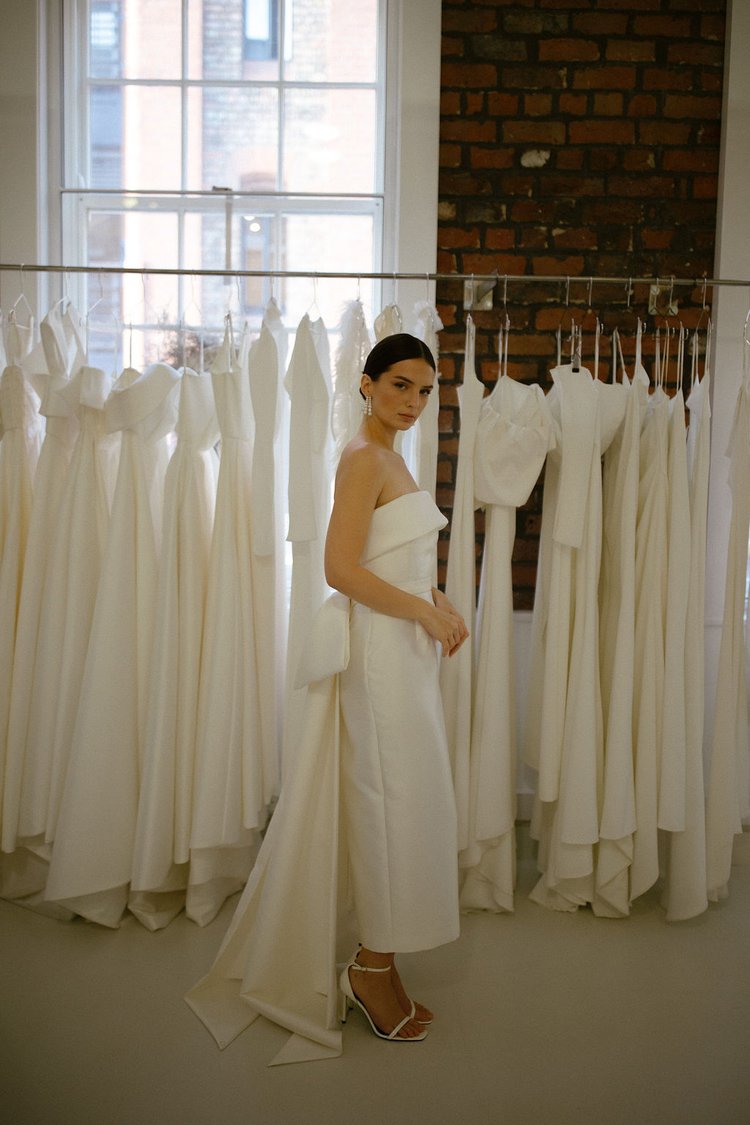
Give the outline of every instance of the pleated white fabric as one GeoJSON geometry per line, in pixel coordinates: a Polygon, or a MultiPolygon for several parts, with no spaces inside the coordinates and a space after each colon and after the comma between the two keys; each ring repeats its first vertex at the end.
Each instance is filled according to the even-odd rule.
{"type": "MultiPolygon", "coordinates": [[[[41,323],[40,330],[43,347],[32,361],[36,367],[45,367],[32,378],[41,392],[40,414],[46,419],[44,439],[34,479],[34,495],[18,613],[17,634],[12,666],[12,676],[8,718],[2,817],[2,851],[12,853],[17,844],[20,810],[20,798],[41,612],[51,550],[61,513],[62,498],[71,455],[78,428],[75,404],[61,392],[80,365],[83,358],[74,316],[64,320],[56,306],[41,323]]],[[[35,889],[42,889],[45,875],[35,889]]]]}
{"type": "MultiPolygon", "coordinates": [[[[335,594],[323,604],[302,655],[298,685],[308,678],[303,743],[285,776],[282,792],[257,860],[212,970],[188,993],[188,1002],[223,1047],[261,1014],[293,1033],[274,1063],[305,1061],[341,1054],[342,1038],[337,1022],[337,962],[350,954],[355,937],[371,941],[386,926],[389,950],[450,941],[458,935],[455,812],[439,697],[436,647],[415,623],[384,617],[335,594]],[[356,923],[351,918],[347,874],[350,863],[358,883],[356,923]],[[377,884],[368,882],[373,865],[379,869],[377,884]],[[368,777],[379,776],[377,787],[368,789],[368,777]]],[[[437,530],[445,522],[426,492],[405,495],[375,511],[363,561],[386,580],[398,579],[404,588],[429,596],[437,530]]]]}
{"type": "Polygon", "coordinates": [[[462,908],[512,912],[515,882],[516,753],[515,665],[513,647],[513,600],[511,565],[516,529],[516,508],[526,503],[540,473],[552,439],[552,426],[543,393],[538,385],[525,386],[501,374],[490,396],[482,401],[474,451],[474,489],[476,501],[485,507],[485,539],[475,631],[476,675],[471,740],[468,845],[458,858],[462,872],[460,900],[462,908]]]}
{"type": "Polygon", "coordinates": [[[106,423],[110,432],[121,431],[121,449],[108,538],[103,560],[67,769],[63,783],[45,898],[61,903],[73,912],[110,927],[117,926],[125,908],[132,867],[149,666],[152,642],[157,578],[158,539],[156,529],[161,527],[161,506],[168,455],[165,437],[175,428],[179,372],[164,364],[154,364],[135,379],[128,370],[121,376],[106,402],[106,423]]]}
{"type": "MultiPolygon", "coordinates": [[[[419,419],[417,430],[416,469],[415,478],[421,489],[428,491],[434,500],[436,493],[436,485],[439,436],[439,416],[440,404],[438,378],[436,373],[435,386],[419,419]]],[[[444,327],[434,306],[427,302],[421,302],[415,307],[416,317],[413,333],[427,345],[433,355],[437,370],[439,361],[439,340],[438,333],[444,327]]]]}
{"type": "MultiPolygon", "coordinates": [[[[261,692],[267,689],[263,662],[269,657],[273,677],[273,639],[260,631],[270,616],[274,626],[273,605],[261,607],[261,597],[267,593],[259,588],[254,536],[253,509],[256,488],[265,494],[273,479],[253,481],[253,461],[256,432],[248,369],[239,363],[228,319],[224,339],[212,365],[213,388],[222,441],[215,517],[210,555],[198,707],[193,817],[191,835],[191,873],[186,906],[188,916],[202,926],[213,919],[227,896],[243,885],[257,851],[260,830],[265,826],[269,804],[278,791],[278,747],[264,738],[263,714],[275,717],[276,693],[261,701],[261,692]],[[267,639],[270,653],[262,652],[267,639]]],[[[269,395],[276,396],[278,372],[273,336],[267,329],[262,335],[262,349],[270,351],[272,363],[266,369],[269,395]]]]}
{"type": "MultiPolygon", "coordinates": [[[[6,749],[11,697],[11,678],[16,640],[21,590],[31,522],[33,485],[41,444],[41,420],[38,413],[39,399],[20,363],[27,349],[30,336],[10,323],[5,341],[8,363],[0,375],[0,727],[0,813],[3,808],[7,766],[6,749]]],[[[1,892],[12,897],[18,889],[18,885],[3,863],[1,892]]]]}
{"type": "Polygon", "coordinates": [[[316,613],[329,591],[325,578],[323,561],[326,531],[331,504],[332,466],[330,431],[331,385],[328,338],[323,320],[312,321],[306,314],[299,324],[284,386],[290,398],[290,434],[288,500],[289,520],[287,539],[292,545],[292,569],[287,651],[287,670],[284,711],[283,770],[292,762],[299,744],[305,693],[294,687],[294,678],[304,642],[316,613]]]}
{"type": "Polygon", "coordinates": [[[186,369],[181,372],[177,441],[166,475],[153,650],[151,654],[144,728],[140,794],[134,848],[129,908],[149,930],[163,928],[183,908],[189,876],[198,691],[209,557],[219,465],[215,448],[219,434],[210,375],[186,369]]]}
{"type": "Polygon", "coordinates": [[[659,876],[658,814],[659,774],[664,698],[664,659],[668,553],[668,454],[670,417],[669,398],[658,386],[650,397],[642,428],[636,558],[636,584],[635,673],[633,694],[636,818],[637,828],[633,836],[630,897],[632,901],[653,886],[659,876]]]}
{"type": "Polygon", "coordinates": [[[737,399],[733,425],[727,455],[730,459],[729,480],[732,497],[732,511],[729,533],[723,622],[720,648],[706,818],[708,898],[717,901],[727,896],[734,836],[742,831],[742,821],[750,812],[748,699],[744,618],[748,541],[750,526],[750,365],[746,365],[737,399]]]}
{"type": "Polygon", "coordinates": [[[339,327],[340,341],[335,358],[333,381],[331,424],[336,460],[345,446],[356,434],[362,421],[363,400],[360,390],[360,383],[366,359],[372,346],[371,337],[366,324],[364,308],[360,300],[346,303],[339,327]]]}
{"type": "Polygon", "coordinates": [[[60,392],[78,416],[79,428],[60,504],[60,509],[49,551],[33,658],[33,674],[25,692],[15,692],[10,739],[20,776],[16,843],[41,862],[41,884],[45,883],[63,779],[66,771],[106,536],[119,440],[105,433],[103,408],[112,380],[99,369],[82,367],[60,392]]]}
{"type": "Polygon", "coordinates": [[[552,370],[554,384],[547,401],[555,423],[556,447],[547,460],[540,566],[532,628],[532,663],[525,759],[540,775],[531,834],[540,840],[539,865],[543,874],[531,895],[534,900],[553,909],[571,910],[594,899],[594,849],[599,837],[603,740],[599,660],[598,592],[602,527],[601,457],[613,440],[624,414],[626,389],[621,385],[598,382],[586,369],[565,365],[552,370]]]}
{"type": "Polygon", "coordinates": [[[668,845],[668,873],[663,900],[668,922],[693,918],[708,908],[706,880],[706,818],[703,755],[704,711],[704,640],[707,507],[710,458],[710,372],[707,366],[702,380],[695,382],[687,400],[690,416],[687,446],[689,481],[690,557],[688,602],[685,631],[685,733],[685,821],[683,830],[670,835],[668,845]]]}
{"type": "MultiPolygon", "coordinates": [[[[475,374],[475,324],[468,316],[463,381],[458,391],[460,410],[460,434],[445,590],[448,598],[464,619],[469,632],[473,637],[476,607],[476,575],[474,461],[474,448],[485,386],[475,374]]],[[[442,661],[441,682],[449,750],[452,766],[457,806],[459,851],[469,847],[471,722],[473,700],[474,642],[463,645],[455,655],[442,661]]]]}
{"type": "Polygon", "coordinates": [[[599,916],[624,917],[630,910],[629,866],[632,860],[632,835],[636,828],[633,744],[633,692],[635,649],[636,557],[641,425],[647,402],[648,377],[637,356],[633,382],[625,381],[626,405],[623,424],[605,454],[603,465],[603,532],[600,583],[600,663],[604,741],[600,836],[596,857],[594,910],[599,916]]]}

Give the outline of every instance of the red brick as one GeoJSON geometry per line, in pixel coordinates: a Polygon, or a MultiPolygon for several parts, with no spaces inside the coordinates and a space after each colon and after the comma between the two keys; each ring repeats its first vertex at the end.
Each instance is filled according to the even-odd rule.
{"type": "Polygon", "coordinates": [[[470,153],[470,163],[473,168],[490,169],[507,169],[513,167],[514,161],[514,153],[512,149],[502,148],[485,148],[473,147],[470,153]]]}
{"type": "Polygon", "coordinates": [[[578,170],[583,167],[584,153],[582,149],[578,148],[568,148],[562,147],[556,154],[556,159],[555,163],[558,170],[578,170]]]}
{"type": "Polygon", "coordinates": [[[561,113],[580,116],[588,112],[588,96],[584,94],[562,93],[559,99],[559,108],[561,113]]]}
{"type": "Polygon", "coordinates": [[[718,181],[717,177],[708,177],[696,176],[693,181],[693,197],[697,199],[702,199],[715,198],[718,193],[718,181]]]}
{"type": "Polygon", "coordinates": [[[637,177],[611,177],[609,184],[609,191],[614,196],[618,195],[643,199],[648,198],[673,198],[675,189],[675,182],[673,177],[644,175],[637,177]]]}
{"type": "Polygon", "coordinates": [[[476,196],[491,194],[491,185],[485,180],[463,172],[457,172],[453,173],[441,170],[439,183],[441,195],[476,196]]]}
{"type": "Polygon", "coordinates": [[[661,230],[647,230],[640,231],[640,236],[642,244],[645,249],[669,249],[672,245],[675,235],[675,231],[661,230]]]}
{"type": "Polygon", "coordinates": [[[656,158],[653,150],[649,148],[633,147],[627,150],[623,155],[623,166],[626,171],[634,171],[638,172],[655,170],[656,164],[656,158]]]}
{"type": "Polygon", "coordinates": [[[492,91],[488,94],[488,111],[492,117],[511,117],[517,115],[519,108],[520,100],[518,95],[492,91]]]}
{"type": "Polygon", "coordinates": [[[618,66],[590,68],[582,68],[575,71],[573,77],[573,89],[634,89],[636,81],[636,67],[618,66]]]}
{"type": "Polygon", "coordinates": [[[594,41],[574,38],[560,39],[542,38],[538,45],[540,61],[597,61],[600,57],[599,45],[594,41]]]}
{"type": "Polygon", "coordinates": [[[723,59],[723,45],[714,43],[705,43],[688,42],[672,44],[668,47],[667,60],[670,64],[684,64],[696,66],[721,66],[723,59]]]}
{"type": "Polygon", "coordinates": [[[693,86],[693,78],[691,72],[656,68],[649,68],[642,73],[642,81],[644,90],[655,89],[668,89],[691,90],[693,86]]]}
{"type": "Polygon", "coordinates": [[[719,16],[704,15],[701,19],[700,32],[701,39],[706,40],[715,40],[723,42],[725,35],[725,20],[723,15],[719,16]]]}
{"type": "Polygon", "coordinates": [[[584,259],[580,256],[570,256],[562,259],[545,256],[533,258],[532,267],[533,273],[539,275],[558,275],[564,277],[569,276],[573,277],[583,272],[584,266],[584,259]]]}
{"type": "Polygon", "coordinates": [[[708,92],[721,92],[723,89],[723,71],[718,71],[713,73],[704,71],[700,75],[701,90],[708,92]]]}
{"type": "Polygon", "coordinates": [[[503,122],[503,138],[506,143],[563,144],[566,138],[566,129],[563,123],[554,121],[544,122],[520,120],[503,122]]]}
{"type": "Polygon", "coordinates": [[[445,141],[492,142],[496,140],[496,124],[494,120],[482,121],[468,120],[459,118],[455,120],[443,121],[440,128],[440,138],[445,141]]]}
{"type": "Polygon", "coordinates": [[[469,254],[463,256],[463,273],[490,274],[497,272],[503,274],[520,275],[526,273],[527,262],[525,257],[514,255],[496,255],[488,253],[484,254],[469,254]]]}
{"type": "Polygon", "coordinates": [[[534,190],[536,179],[534,176],[508,172],[503,175],[499,188],[501,192],[510,195],[518,195],[529,196],[534,190]]]}
{"type": "Polygon", "coordinates": [[[663,167],[666,171],[704,172],[718,172],[718,151],[714,148],[691,148],[686,150],[672,149],[664,154],[663,167]]]}
{"type": "Polygon", "coordinates": [[[459,37],[451,37],[443,35],[441,42],[441,55],[444,60],[446,57],[457,58],[461,58],[464,54],[464,40],[459,37]]]}
{"type": "Polygon", "coordinates": [[[439,149],[439,157],[440,167],[444,168],[449,167],[460,167],[462,162],[462,153],[461,146],[454,144],[440,144],[439,149]]]}
{"type": "Polygon", "coordinates": [[[598,244],[597,234],[594,230],[586,228],[553,230],[554,246],[559,249],[596,249],[598,244]]]}
{"type": "Polygon", "coordinates": [[[556,206],[552,203],[543,203],[537,200],[530,199],[513,202],[510,219],[514,222],[552,222],[556,214],[556,206]]]}
{"type": "Polygon", "coordinates": [[[544,250],[548,249],[548,237],[546,228],[526,227],[521,229],[520,238],[520,248],[527,250],[544,250]]]}
{"type": "Polygon", "coordinates": [[[626,31],[628,18],[626,15],[597,12],[574,14],[573,19],[573,29],[586,34],[593,34],[603,36],[623,35],[626,31]]]}
{"type": "Polygon", "coordinates": [[[485,105],[486,97],[484,93],[467,92],[464,96],[464,113],[467,115],[481,114],[485,112],[485,105]]]}
{"type": "Polygon", "coordinates": [[[487,229],[485,237],[485,245],[488,250],[506,250],[515,248],[515,233],[512,228],[494,226],[487,229]]]}
{"type": "Polygon", "coordinates": [[[465,228],[439,226],[437,234],[437,245],[442,248],[479,248],[480,244],[479,232],[477,228],[463,229],[465,228]]]}
{"type": "MultiPolygon", "coordinates": [[[[556,347],[555,339],[550,333],[543,335],[516,335],[512,337],[511,345],[514,356],[549,356],[555,353],[556,347]]],[[[539,273],[551,272],[538,270],[539,273]]]]}
{"type": "Polygon", "coordinates": [[[441,83],[442,87],[475,88],[492,89],[497,86],[497,69],[494,65],[483,63],[443,63],[441,71],[441,83]]]}
{"type": "Polygon", "coordinates": [[[558,70],[552,67],[534,66],[517,67],[505,66],[502,72],[502,87],[506,89],[510,88],[525,89],[540,89],[544,90],[564,88],[566,80],[564,68],[558,70]]]}
{"type": "Polygon", "coordinates": [[[682,96],[674,94],[668,94],[665,98],[664,115],[669,118],[686,118],[692,120],[704,118],[709,119],[718,119],[721,115],[721,98],[712,96],[682,96]]]}
{"type": "Polygon", "coordinates": [[[444,273],[453,273],[457,272],[457,265],[455,255],[440,251],[438,251],[437,258],[437,272],[444,273]]]}
{"type": "Polygon", "coordinates": [[[593,172],[608,172],[620,167],[622,146],[614,146],[588,147],[587,145],[586,149],[589,162],[589,170],[593,172]]]}
{"type": "Polygon", "coordinates": [[[634,140],[635,128],[633,122],[624,120],[587,120],[571,122],[569,126],[570,142],[574,144],[632,144],[634,140]]]}
{"type": "Polygon", "coordinates": [[[484,11],[470,10],[465,7],[459,11],[451,11],[446,5],[442,13],[442,29],[446,32],[456,31],[465,33],[480,32],[493,32],[497,26],[497,14],[493,11],[484,11]]]}
{"type": "Polygon", "coordinates": [[[646,37],[664,37],[670,39],[691,36],[691,18],[686,15],[664,14],[662,15],[653,15],[635,16],[633,23],[633,30],[636,35],[646,37]]]}
{"type": "Polygon", "coordinates": [[[552,112],[552,96],[547,94],[533,93],[524,96],[524,114],[531,116],[550,116],[552,112]]]}
{"type": "Polygon", "coordinates": [[[440,113],[444,116],[454,116],[459,114],[461,109],[461,95],[455,91],[442,91],[440,101],[440,113]]]}
{"type": "Polygon", "coordinates": [[[602,177],[557,175],[551,174],[543,178],[540,184],[540,190],[544,195],[558,198],[571,197],[597,197],[603,195],[605,190],[605,183],[602,177]]]}
{"type": "Polygon", "coordinates": [[[594,95],[594,109],[593,111],[596,116],[622,116],[624,99],[622,93],[598,93],[594,95]]]}
{"type": "Polygon", "coordinates": [[[658,120],[638,122],[639,142],[649,145],[686,145],[690,137],[692,127],[688,124],[666,122],[658,120]]]}
{"type": "Polygon", "coordinates": [[[653,95],[647,94],[636,94],[631,97],[628,102],[627,109],[628,116],[635,117],[649,118],[655,116],[657,112],[657,100],[653,95]]]}
{"type": "Polygon", "coordinates": [[[606,57],[608,61],[636,62],[653,61],[655,57],[655,43],[647,41],[619,40],[612,40],[607,44],[606,57]]]}

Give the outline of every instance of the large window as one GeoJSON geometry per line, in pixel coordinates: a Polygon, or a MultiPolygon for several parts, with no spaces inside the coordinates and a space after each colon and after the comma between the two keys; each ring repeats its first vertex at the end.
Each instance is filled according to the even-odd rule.
{"type": "MultiPolygon", "coordinates": [[[[61,223],[64,260],[84,264],[221,269],[364,272],[382,269],[385,182],[386,0],[64,0],[65,160],[61,223]]],[[[110,275],[90,275],[80,305],[89,311],[89,347],[94,361],[112,362],[113,326],[120,325],[121,359],[138,365],[176,349],[179,361],[196,345],[198,326],[218,335],[227,309],[254,326],[272,292],[291,327],[315,300],[329,326],[336,323],[342,302],[354,295],[351,281],[272,280],[110,275]]],[[[367,304],[377,296],[364,278],[359,289],[367,304]]]]}

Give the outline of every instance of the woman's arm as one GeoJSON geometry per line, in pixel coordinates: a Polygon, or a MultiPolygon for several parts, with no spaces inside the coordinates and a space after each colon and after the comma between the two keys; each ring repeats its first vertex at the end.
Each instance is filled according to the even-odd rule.
{"type": "Polygon", "coordinates": [[[444,653],[453,654],[468,634],[460,616],[453,610],[442,609],[379,578],[359,563],[369,529],[371,519],[388,474],[388,464],[376,448],[364,446],[350,453],[342,463],[337,476],[334,503],[325,544],[325,575],[329,585],[356,601],[378,612],[394,617],[418,621],[432,638],[440,642],[444,653]]]}

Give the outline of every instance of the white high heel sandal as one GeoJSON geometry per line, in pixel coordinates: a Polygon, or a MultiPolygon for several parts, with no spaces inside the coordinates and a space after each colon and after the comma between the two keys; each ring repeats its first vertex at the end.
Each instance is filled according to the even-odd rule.
{"type": "Polygon", "coordinates": [[[359,1007],[366,1017],[373,1031],[379,1038],[393,1042],[421,1042],[427,1037],[427,1030],[416,1036],[400,1036],[399,1032],[415,1016],[415,1005],[411,1002],[411,1011],[387,1034],[379,1029],[375,1024],[369,1012],[365,1006],[354,994],[348,972],[352,968],[361,972],[372,972],[377,973],[390,972],[390,966],[378,968],[360,965],[353,957],[342,970],[339,983],[342,996],[342,1001],[340,1013],[341,1023],[345,1022],[349,1010],[355,1006],[359,1007]]]}

